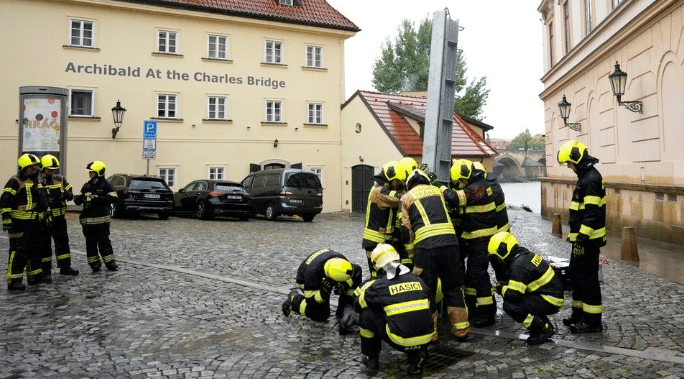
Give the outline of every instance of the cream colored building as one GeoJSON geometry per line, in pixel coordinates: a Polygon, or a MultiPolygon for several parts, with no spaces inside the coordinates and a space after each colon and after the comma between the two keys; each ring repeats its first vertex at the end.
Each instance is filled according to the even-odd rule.
{"type": "Polygon", "coordinates": [[[544,60],[543,91],[540,96],[545,103],[545,126],[547,141],[547,179],[542,182],[542,212],[546,217],[558,212],[567,217],[567,209],[576,178],[573,172],[557,163],[556,154],[561,144],[570,139],[576,139],[586,144],[591,155],[600,159],[599,169],[606,183],[608,227],[617,231],[623,226],[635,226],[638,235],[684,245],[684,156],[681,149],[684,135],[684,0],[543,0],[538,8],[543,20],[544,60]],[[611,89],[609,75],[614,72],[616,61],[628,75],[626,89],[621,101],[641,101],[642,113],[634,112],[619,104],[611,89]],[[558,104],[565,95],[572,107],[567,122],[581,125],[578,131],[568,128],[559,114],[558,104]]]}
{"type": "Polygon", "coordinates": [[[69,112],[66,146],[67,177],[77,190],[88,178],[85,166],[89,161],[102,160],[107,164],[107,173],[145,173],[147,161],[142,158],[143,125],[146,120],[157,121],[156,158],[150,161],[150,173],[165,177],[174,190],[197,178],[223,178],[240,182],[251,170],[272,167],[301,167],[319,172],[324,188],[324,212],[341,211],[340,157],[341,153],[340,104],[344,103],[344,41],[357,33],[359,28],[322,0],[161,1],[65,0],[3,0],[0,4],[0,46],[3,52],[0,68],[3,90],[0,94],[0,149],[5,152],[0,177],[6,178],[15,173],[18,131],[19,88],[25,86],[49,86],[69,89],[69,112]],[[113,140],[112,109],[118,99],[127,110],[122,127],[113,140]]]}

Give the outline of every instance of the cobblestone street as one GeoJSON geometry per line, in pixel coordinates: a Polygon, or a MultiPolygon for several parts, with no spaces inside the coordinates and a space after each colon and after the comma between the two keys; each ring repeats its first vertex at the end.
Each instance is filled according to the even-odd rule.
{"type": "MultiPolygon", "coordinates": [[[[53,271],[54,283],[28,287],[26,292],[12,293],[0,289],[0,365],[0,378],[190,378],[348,378],[367,377],[361,370],[359,335],[339,336],[333,322],[317,323],[295,315],[283,317],[279,308],[293,282],[298,265],[309,253],[324,247],[335,249],[366,269],[365,255],[360,247],[364,218],[362,214],[337,213],[320,215],[311,223],[284,217],[273,223],[260,218],[245,222],[218,219],[211,221],[172,217],[165,221],[149,218],[112,220],[111,236],[120,271],[92,273],[86,262],[84,240],[77,219],[70,214],[69,222],[73,267],[82,272],[76,277],[60,276],[53,271]]],[[[569,314],[570,293],[566,291],[566,309],[551,318],[558,330],[551,343],[529,348],[521,335],[525,331],[499,309],[496,325],[486,329],[474,329],[468,342],[459,343],[449,336],[444,323],[440,345],[473,354],[443,369],[426,371],[425,377],[576,378],[684,378],[684,285],[642,271],[625,262],[610,259],[603,266],[604,333],[591,335],[572,335],[560,320],[569,314]]],[[[524,247],[546,256],[569,257],[570,245],[550,234],[551,224],[536,214],[510,209],[512,231],[524,247]]],[[[404,377],[405,357],[384,344],[379,377],[404,377]]],[[[6,264],[8,241],[5,233],[0,238],[4,269],[6,264]]]]}

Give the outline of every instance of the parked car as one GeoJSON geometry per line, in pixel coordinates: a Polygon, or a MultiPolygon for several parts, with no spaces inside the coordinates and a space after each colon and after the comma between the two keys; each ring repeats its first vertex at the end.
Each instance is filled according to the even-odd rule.
{"type": "Polygon", "coordinates": [[[236,182],[221,180],[200,179],[191,182],[176,192],[173,197],[174,207],[174,213],[195,215],[198,219],[211,219],[218,215],[223,216],[235,217],[245,221],[249,220],[251,213],[251,196],[245,190],[242,184],[236,182]]]}
{"type": "Polygon", "coordinates": [[[322,210],[323,196],[321,183],[316,173],[308,170],[298,169],[273,169],[254,172],[241,181],[245,188],[252,196],[252,214],[264,214],[267,220],[274,220],[280,215],[299,215],[307,222],[311,222],[322,210]]]}
{"type": "Polygon", "coordinates": [[[168,218],[172,211],[173,207],[173,192],[166,183],[163,178],[157,176],[122,174],[115,174],[106,179],[113,185],[118,197],[118,201],[112,205],[112,217],[120,217],[126,214],[137,215],[141,213],[156,213],[160,219],[164,220],[168,218]]]}

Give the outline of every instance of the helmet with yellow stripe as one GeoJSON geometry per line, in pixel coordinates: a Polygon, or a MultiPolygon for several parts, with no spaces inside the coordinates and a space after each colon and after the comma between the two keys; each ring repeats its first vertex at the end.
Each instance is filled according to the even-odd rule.
{"type": "Polygon", "coordinates": [[[388,244],[378,244],[374,249],[371,254],[371,259],[377,271],[382,268],[389,263],[394,261],[398,262],[400,261],[400,257],[395,248],[388,244]]]}
{"type": "Polygon", "coordinates": [[[504,262],[513,258],[511,252],[515,246],[519,245],[518,241],[511,233],[507,232],[500,232],[491,237],[488,246],[488,252],[490,258],[496,258],[504,262]]]}
{"type": "Polygon", "coordinates": [[[587,147],[582,143],[578,141],[574,140],[570,140],[561,145],[557,154],[557,160],[559,164],[561,164],[569,162],[574,164],[578,164],[584,157],[587,153],[587,147]]]}
{"type": "Polygon", "coordinates": [[[353,272],[353,268],[350,262],[345,259],[341,258],[330,258],[324,265],[324,272],[327,277],[337,282],[342,282],[346,281],[350,279],[353,272]]]}

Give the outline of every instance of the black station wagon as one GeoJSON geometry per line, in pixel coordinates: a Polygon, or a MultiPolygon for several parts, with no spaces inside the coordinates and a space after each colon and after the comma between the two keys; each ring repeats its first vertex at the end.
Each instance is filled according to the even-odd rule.
{"type": "Polygon", "coordinates": [[[191,182],[184,187],[178,190],[174,195],[174,214],[180,214],[193,215],[200,219],[211,219],[217,216],[225,216],[238,218],[246,222],[250,218],[251,196],[246,192],[241,183],[222,180],[199,179],[191,182]]]}

